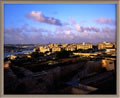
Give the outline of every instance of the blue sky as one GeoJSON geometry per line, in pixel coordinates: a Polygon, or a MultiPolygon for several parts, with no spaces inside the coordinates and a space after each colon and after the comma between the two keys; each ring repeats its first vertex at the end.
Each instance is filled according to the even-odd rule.
{"type": "Polygon", "coordinates": [[[76,43],[87,42],[96,43],[104,41],[115,41],[116,32],[116,24],[115,26],[116,20],[116,5],[114,4],[5,4],[4,7],[4,29],[5,35],[4,33],[5,44],[9,43],[13,44],[20,43],[50,43],[48,42],[55,43],[61,42],[65,43],[67,42],[71,43],[75,42],[76,43]]]}

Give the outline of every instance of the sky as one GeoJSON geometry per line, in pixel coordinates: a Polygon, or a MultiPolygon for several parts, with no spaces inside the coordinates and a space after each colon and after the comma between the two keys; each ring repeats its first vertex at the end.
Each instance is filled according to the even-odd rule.
{"type": "Polygon", "coordinates": [[[116,5],[114,4],[4,4],[4,43],[7,44],[33,44],[60,43],[80,43],[84,42],[88,43],[97,43],[105,41],[109,42],[113,42],[116,41],[116,5]]]}

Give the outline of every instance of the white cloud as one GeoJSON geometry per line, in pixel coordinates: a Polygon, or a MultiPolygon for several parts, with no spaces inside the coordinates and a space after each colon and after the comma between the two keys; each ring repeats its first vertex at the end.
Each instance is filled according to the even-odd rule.
{"type": "Polygon", "coordinates": [[[49,24],[57,25],[62,26],[63,25],[59,19],[56,19],[52,17],[48,17],[44,15],[43,14],[41,11],[33,11],[25,16],[28,18],[30,18],[34,20],[35,21],[41,22],[49,24]]]}

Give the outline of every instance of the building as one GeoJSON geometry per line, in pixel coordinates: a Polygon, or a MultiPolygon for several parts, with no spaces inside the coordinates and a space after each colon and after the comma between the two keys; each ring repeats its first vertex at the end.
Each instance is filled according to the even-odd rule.
{"type": "Polygon", "coordinates": [[[115,67],[114,60],[103,59],[102,62],[102,67],[106,68],[108,70],[106,71],[115,70],[115,67]]]}
{"type": "Polygon", "coordinates": [[[98,46],[99,51],[101,49],[105,49],[105,45],[103,43],[99,43],[98,46]]]}
{"type": "Polygon", "coordinates": [[[31,58],[31,55],[27,55],[27,58],[31,58]]]}
{"type": "Polygon", "coordinates": [[[77,48],[76,47],[75,45],[71,45],[67,47],[64,49],[67,51],[73,51],[77,48]]]}
{"type": "Polygon", "coordinates": [[[104,49],[113,48],[113,45],[115,44],[107,42],[102,42],[104,43],[99,43],[98,46],[99,51],[100,49],[104,49]]]}
{"type": "Polygon", "coordinates": [[[74,51],[76,49],[73,47],[66,47],[65,50],[68,51],[74,51]]]}
{"type": "Polygon", "coordinates": [[[87,57],[94,56],[98,55],[98,53],[79,53],[75,52],[72,54],[76,55],[83,56],[87,57]]]}
{"type": "Polygon", "coordinates": [[[13,55],[9,55],[11,56],[7,56],[12,60],[13,60],[18,56],[13,55]]]}
{"type": "Polygon", "coordinates": [[[68,46],[68,44],[67,43],[63,43],[62,45],[61,43],[62,48],[64,48],[68,46]]]}
{"type": "Polygon", "coordinates": [[[44,46],[40,46],[39,49],[40,52],[44,53],[51,50],[49,49],[51,48],[44,46]]]}
{"type": "Polygon", "coordinates": [[[35,49],[34,47],[33,52],[36,52],[36,48],[35,49]]]}
{"type": "Polygon", "coordinates": [[[59,44],[55,43],[54,46],[55,47],[59,47],[59,44]]]}
{"type": "Polygon", "coordinates": [[[107,53],[114,54],[116,51],[117,50],[113,48],[111,49],[106,49],[105,53],[106,52],[107,53]]]}
{"type": "Polygon", "coordinates": [[[9,66],[11,62],[10,61],[6,61],[5,63],[4,61],[4,68],[9,68],[9,66]]]}
{"type": "Polygon", "coordinates": [[[116,42],[113,43],[115,50],[117,48],[116,43],[116,42]]]}
{"type": "Polygon", "coordinates": [[[55,44],[49,44],[48,47],[51,48],[55,47],[59,47],[59,44],[57,43],[53,43],[55,44]]]}
{"type": "Polygon", "coordinates": [[[49,44],[48,46],[49,48],[53,48],[54,46],[54,44],[49,44]]]}
{"type": "Polygon", "coordinates": [[[92,44],[88,43],[84,43],[80,44],[77,44],[77,50],[80,49],[91,49],[92,48],[92,44]]]}
{"type": "Polygon", "coordinates": [[[53,52],[61,51],[61,48],[59,47],[53,47],[52,49],[52,53],[53,52]]]}

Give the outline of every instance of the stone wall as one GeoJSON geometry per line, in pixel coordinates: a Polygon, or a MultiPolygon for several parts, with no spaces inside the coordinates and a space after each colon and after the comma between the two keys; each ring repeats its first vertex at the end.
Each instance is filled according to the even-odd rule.
{"type": "MultiPolygon", "coordinates": [[[[74,71],[76,71],[82,67],[85,63],[86,62],[82,62],[80,63],[67,65],[59,67],[54,68],[46,71],[46,74],[42,74],[40,75],[37,73],[33,73],[26,69],[19,67],[15,67],[15,66],[11,69],[18,70],[10,73],[14,74],[12,75],[18,76],[19,74],[19,77],[21,72],[22,76],[22,79],[21,77],[14,79],[11,78],[9,81],[10,81],[11,85],[8,84],[10,83],[6,81],[9,79],[5,77],[6,82],[5,83],[6,86],[5,89],[6,92],[7,89],[6,88],[7,88],[10,86],[15,85],[13,81],[14,80],[17,84],[17,86],[13,89],[13,93],[24,93],[22,94],[26,93],[30,94],[34,93],[33,94],[39,93],[43,94],[48,92],[54,88],[58,83],[59,85],[59,81],[63,81],[61,79],[61,77],[66,77],[71,73],[74,71]]],[[[12,88],[11,88],[5,93],[9,93],[12,88]]],[[[10,75],[8,72],[5,72],[6,76],[9,74],[10,75]]],[[[12,71],[10,68],[9,69],[12,71]]]]}

